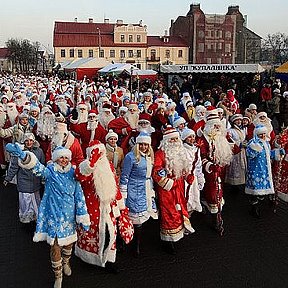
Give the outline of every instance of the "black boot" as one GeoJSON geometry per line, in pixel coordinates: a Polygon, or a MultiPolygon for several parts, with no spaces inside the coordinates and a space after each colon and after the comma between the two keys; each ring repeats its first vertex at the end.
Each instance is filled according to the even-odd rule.
{"type": "Polygon", "coordinates": [[[176,253],[175,246],[173,241],[162,241],[162,247],[163,251],[171,255],[176,255],[176,253]]]}
{"type": "Polygon", "coordinates": [[[261,217],[259,204],[254,204],[253,206],[252,204],[252,209],[250,211],[250,215],[251,215],[256,218],[259,219],[261,217]]]}
{"type": "Polygon", "coordinates": [[[140,246],[142,234],[142,226],[134,226],[134,235],[135,237],[133,245],[134,243],[134,253],[135,257],[139,257],[140,255],[140,246]]]}
{"type": "Polygon", "coordinates": [[[105,266],[105,270],[109,273],[114,274],[118,274],[119,271],[117,266],[116,263],[108,262],[106,262],[105,266]]]}

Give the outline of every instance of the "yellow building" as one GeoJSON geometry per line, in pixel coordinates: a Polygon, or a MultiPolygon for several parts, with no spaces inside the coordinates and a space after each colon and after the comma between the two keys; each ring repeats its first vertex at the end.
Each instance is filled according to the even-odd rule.
{"type": "Polygon", "coordinates": [[[55,58],[55,63],[63,63],[81,58],[103,58],[110,62],[131,63],[141,69],[158,69],[159,64],[188,64],[188,53],[189,48],[184,40],[177,36],[147,36],[147,26],[143,25],[141,21],[137,24],[124,24],[122,20],[117,20],[115,24],[109,23],[109,19],[105,19],[104,23],[93,23],[93,19],[89,19],[88,23],[79,23],[75,17],[75,22],[55,22],[53,42],[55,58]]]}

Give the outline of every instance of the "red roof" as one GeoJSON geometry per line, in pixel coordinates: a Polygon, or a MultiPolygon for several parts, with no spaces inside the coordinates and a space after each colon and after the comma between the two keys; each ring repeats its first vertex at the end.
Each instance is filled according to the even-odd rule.
{"type": "MultiPolygon", "coordinates": [[[[168,36],[169,41],[164,43],[163,39],[158,36],[147,36],[147,44],[135,43],[114,43],[114,28],[118,24],[100,23],[90,23],[68,22],[55,22],[53,43],[54,47],[99,47],[97,46],[106,47],[142,47],[142,48],[151,46],[182,47],[188,47],[187,43],[182,38],[175,36],[168,36]],[[100,39],[100,45],[98,44],[100,39]]],[[[128,25],[126,24],[120,24],[123,25],[128,25]]]]}
{"type": "Polygon", "coordinates": [[[8,58],[9,54],[10,54],[8,48],[0,48],[0,58],[8,58]]]}

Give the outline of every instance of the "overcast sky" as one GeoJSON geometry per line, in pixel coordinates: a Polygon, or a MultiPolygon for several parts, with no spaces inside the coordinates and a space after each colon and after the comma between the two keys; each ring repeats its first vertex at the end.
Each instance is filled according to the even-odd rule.
{"type": "Polygon", "coordinates": [[[138,23],[140,19],[148,28],[148,35],[163,35],[165,30],[169,30],[170,23],[171,19],[176,20],[178,16],[185,16],[189,10],[191,3],[200,3],[202,11],[206,14],[225,14],[229,5],[239,5],[241,13],[248,16],[248,28],[264,38],[270,33],[282,32],[288,35],[288,23],[287,18],[288,4],[288,0],[276,0],[272,1],[264,0],[207,0],[203,1],[177,0],[84,0],[10,0],[2,0],[0,7],[0,47],[4,47],[7,40],[11,38],[27,39],[32,42],[39,41],[43,46],[53,50],[53,37],[54,21],[73,21],[76,16],[79,22],[87,22],[89,18],[93,18],[95,22],[103,22],[104,18],[109,18],[111,23],[115,23],[117,19],[121,19],[126,23],[138,23]]]}

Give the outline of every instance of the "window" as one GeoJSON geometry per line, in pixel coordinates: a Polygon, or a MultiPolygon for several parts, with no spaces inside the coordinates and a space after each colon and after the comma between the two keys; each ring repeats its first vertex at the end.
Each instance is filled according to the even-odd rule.
{"type": "Polygon", "coordinates": [[[128,38],[130,43],[133,42],[133,35],[129,35],[129,37],[128,38]]]}
{"type": "Polygon", "coordinates": [[[225,53],[227,53],[231,52],[231,44],[225,44],[225,53]]]}
{"type": "Polygon", "coordinates": [[[120,35],[120,40],[121,42],[125,42],[125,35],[120,35]]]}
{"type": "Polygon", "coordinates": [[[204,43],[199,43],[198,46],[198,52],[203,53],[204,51],[204,43]]]}
{"type": "Polygon", "coordinates": [[[211,43],[207,43],[207,48],[209,51],[212,47],[211,43]]]}
{"type": "Polygon", "coordinates": [[[137,35],[136,37],[136,41],[139,42],[141,42],[141,35],[137,35]]]}
{"type": "Polygon", "coordinates": [[[178,58],[182,58],[183,56],[183,50],[178,50],[178,58]]]}
{"type": "Polygon", "coordinates": [[[222,64],[222,59],[221,58],[217,58],[217,64],[222,64]]]}
{"type": "Polygon", "coordinates": [[[99,54],[99,58],[104,58],[104,50],[102,49],[100,49],[99,54]]]}
{"type": "Polygon", "coordinates": [[[125,50],[120,50],[120,58],[125,58],[125,50]]]}
{"type": "Polygon", "coordinates": [[[203,30],[199,30],[198,35],[198,37],[202,39],[203,37],[204,39],[205,34],[203,30]]]}
{"type": "Polygon", "coordinates": [[[222,30],[219,30],[219,38],[222,38],[222,30]]]}
{"type": "Polygon", "coordinates": [[[61,57],[63,58],[67,57],[65,55],[65,49],[61,49],[61,57]]]}
{"type": "Polygon", "coordinates": [[[226,31],[225,34],[225,38],[226,38],[230,39],[232,35],[230,31],[226,31]]]}
{"type": "Polygon", "coordinates": [[[166,58],[170,58],[170,50],[166,50],[165,52],[165,56],[166,58]]]}
{"type": "Polygon", "coordinates": [[[133,50],[128,50],[128,56],[129,58],[133,58],[133,50]]]}
{"type": "Polygon", "coordinates": [[[88,57],[92,58],[93,56],[93,50],[91,49],[89,49],[88,54],[89,56],[88,57]]]}
{"type": "Polygon", "coordinates": [[[207,64],[211,64],[212,63],[211,58],[207,58],[207,64]]]}
{"type": "Polygon", "coordinates": [[[78,58],[82,58],[83,57],[83,53],[82,49],[79,49],[78,52],[78,58]]]}
{"type": "Polygon", "coordinates": [[[141,58],[141,50],[137,50],[137,58],[141,58]]]}
{"type": "Polygon", "coordinates": [[[137,63],[139,64],[136,64],[136,67],[139,69],[141,69],[141,64],[137,63]]]}
{"type": "Polygon", "coordinates": [[[70,49],[69,52],[69,54],[70,58],[74,58],[74,49],[70,49]]]}
{"type": "Polygon", "coordinates": [[[115,58],[115,50],[110,50],[110,58],[115,58]]]}
{"type": "Polygon", "coordinates": [[[218,50],[222,50],[222,43],[220,43],[222,42],[218,43],[218,50]]]}

